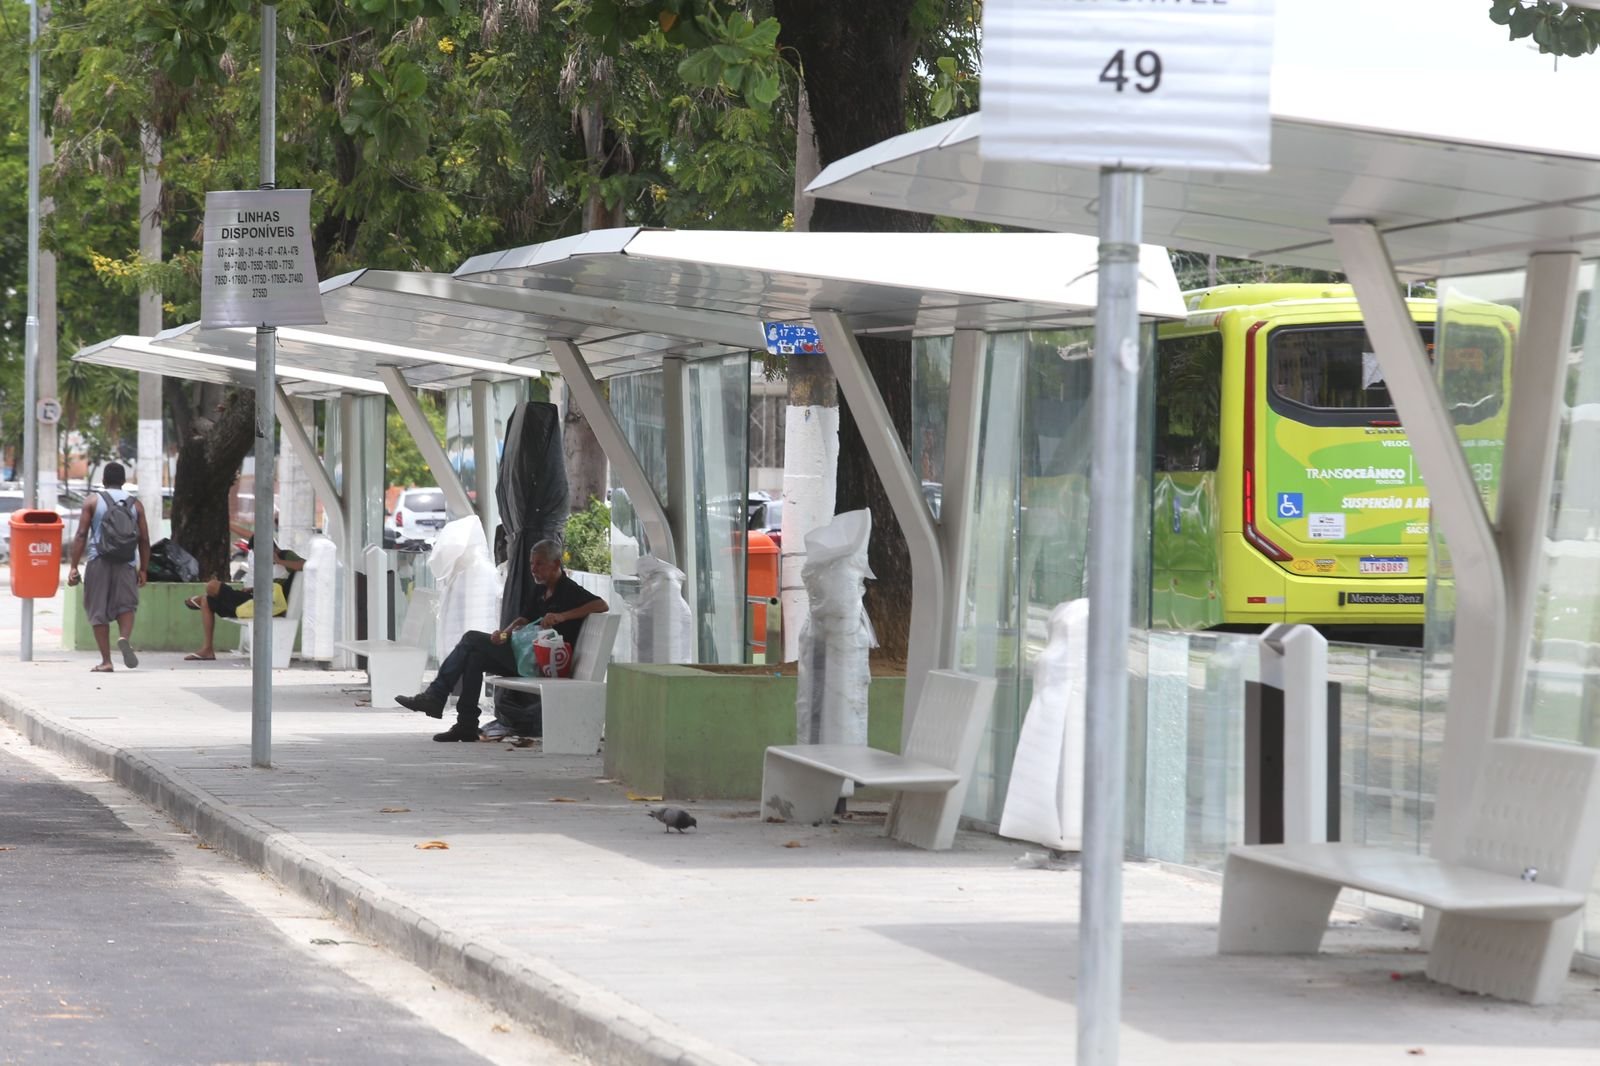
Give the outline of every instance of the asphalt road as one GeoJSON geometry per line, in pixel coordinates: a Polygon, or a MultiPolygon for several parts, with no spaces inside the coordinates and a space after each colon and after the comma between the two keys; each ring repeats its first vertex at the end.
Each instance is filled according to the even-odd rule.
{"type": "Polygon", "coordinates": [[[13,1064],[384,1064],[564,1064],[572,1061],[536,1036],[368,946],[250,870],[198,847],[195,841],[111,785],[32,750],[15,734],[0,726],[0,1019],[4,1019],[0,1063],[13,1064]]]}

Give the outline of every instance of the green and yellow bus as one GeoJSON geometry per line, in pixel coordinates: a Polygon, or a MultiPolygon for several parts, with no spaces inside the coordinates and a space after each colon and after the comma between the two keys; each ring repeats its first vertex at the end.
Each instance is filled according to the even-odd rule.
{"type": "MultiPolygon", "coordinates": [[[[1152,531],[1152,626],[1181,629],[1254,629],[1275,622],[1311,623],[1334,635],[1360,639],[1399,626],[1420,627],[1424,614],[1429,501],[1349,285],[1323,284],[1226,285],[1188,294],[1189,318],[1160,328],[1157,358],[1152,531]]],[[[1445,355],[1462,398],[1446,396],[1476,477],[1494,483],[1504,437],[1503,386],[1515,330],[1514,310],[1486,303],[1449,311],[1445,355]]],[[[1437,305],[1432,299],[1407,302],[1429,352],[1433,351],[1437,305]]]]}

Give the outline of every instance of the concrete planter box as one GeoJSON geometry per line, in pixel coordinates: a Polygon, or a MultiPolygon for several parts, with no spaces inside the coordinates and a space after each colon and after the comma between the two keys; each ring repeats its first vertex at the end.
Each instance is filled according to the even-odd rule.
{"type": "MultiPolygon", "coordinates": [[[[148,583],[141,591],[134,629],[133,646],[140,651],[195,651],[202,645],[201,613],[184,607],[184,599],[204,592],[204,583],[148,583]]],[[[94,636],[83,609],[83,589],[81,584],[63,589],[62,647],[66,650],[96,650],[94,636]]],[[[234,650],[237,646],[239,626],[228,622],[220,622],[216,625],[214,646],[218,652],[234,650]]],[[[112,639],[116,637],[115,621],[112,622],[112,639]]]]}
{"type": "MultiPolygon", "coordinates": [[[[759,800],[763,752],[768,745],[796,743],[797,678],[764,674],[719,673],[681,665],[613,664],[608,670],[604,767],[607,776],[623,781],[635,792],[678,800],[705,799],[759,800]]],[[[904,677],[874,677],[869,690],[869,744],[886,750],[899,751],[905,682],[904,677]]]]}

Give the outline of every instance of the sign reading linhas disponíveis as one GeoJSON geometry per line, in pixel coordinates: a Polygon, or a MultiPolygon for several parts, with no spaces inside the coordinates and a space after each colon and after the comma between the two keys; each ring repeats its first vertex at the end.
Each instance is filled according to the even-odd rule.
{"type": "Polygon", "coordinates": [[[310,229],[310,190],[217,191],[207,192],[204,230],[201,327],[270,326],[324,323],[310,229]]]}
{"type": "Polygon", "coordinates": [[[1270,168],[1270,82],[1275,0],[987,0],[984,6],[981,155],[991,158],[1099,166],[1257,171],[1270,168]]]}

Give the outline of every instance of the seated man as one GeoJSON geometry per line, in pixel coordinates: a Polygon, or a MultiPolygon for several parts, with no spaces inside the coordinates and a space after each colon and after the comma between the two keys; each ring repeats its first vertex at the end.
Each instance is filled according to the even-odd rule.
{"type": "Polygon", "coordinates": [[[438,742],[478,741],[479,696],[484,673],[515,676],[518,670],[509,635],[529,624],[555,629],[570,645],[575,643],[584,619],[590,614],[607,612],[608,604],[567,577],[561,564],[562,546],[553,540],[541,540],[531,548],[528,560],[534,580],[514,622],[493,634],[473,630],[464,634],[427,688],[413,696],[396,696],[399,705],[441,719],[449,696],[459,681],[461,689],[457,702],[455,726],[433,737],[438,742]]]}
{"type": "MultiPolygon", "coordinates": [[[[253,587],[234,587],[214,578],[207,583],[205,593],[185,599],[185,606],[202,612],[203,644],[200,650],[185,656],[185,661],[210,661],[215,659],[214,634],[216,616],[242,620],[254,618],[253,587]]],[[[297,573],[305,567],[305,560],[292,551],[282,551],[275,542],[273,547],[274,557],[273,576],[276,586],[273,599],[273,615],[286,613],[288,591],[297,573]]]]}

